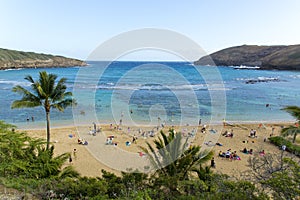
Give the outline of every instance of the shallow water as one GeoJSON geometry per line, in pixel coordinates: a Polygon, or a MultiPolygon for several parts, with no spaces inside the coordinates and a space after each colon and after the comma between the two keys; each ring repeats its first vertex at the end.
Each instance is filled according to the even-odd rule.
{"type": "Polygon", "coordinates": [[[76,67],[68,68],[25,69],[0,71],[0,102],[1,108],[0,119],[18,125],[23,128],[44,126],[44,110],[40,108],[10,110],[11,101],[21,98],[18,94],[11,92],[12,86],[19,85],[30,88],[24,77],[29,74],[36,78],[41,70],[57,74],[59,78],[64,77],[68,78],[67,85],[78,101],[78,106],[73,109],[69,108],[63,113],[52,110],[51,117],[53,127],[74,124],[90,124],[95,121],[101,123],[120,123],[121,118],[123,124],[134,125],[144,124],[149,125],[156,125],[161,123],[172,124],[198,124],[199,118],[204,123],[220,123],[224,117],[229,122],[241,121],[248,122],[261,122],[292,121],[292,117],[281,109],[288,105],[295,105],[300,106],[300,72],[288,71],[238,70],[228,67],[220,67],[194,66],[190,63],[180,62],[115,62],[111,63],[105,62],[89,62],[89,67],[82,68],[76,67]],[[250,79],[254,84],[246,84],[250,79]],[[31,121],[31,116],[34,116],[34,122],[31,121]]]}

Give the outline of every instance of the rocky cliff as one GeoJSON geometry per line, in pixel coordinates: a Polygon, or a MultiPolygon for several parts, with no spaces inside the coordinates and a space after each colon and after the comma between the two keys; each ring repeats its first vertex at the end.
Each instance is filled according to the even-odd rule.
{"type": "Polygon", "coordinates": [[[239,46],[227,48],[201,58],[194,63],[197,65],[206,65],[229,66],[239,66],[243,65],[252,67],[257,66],[261,69],[291,70],[300,70],[300,45],[280,46],[268,46],[246,45],[242,45],[244,46],[239,46]]]}
{"type": "Polygon", "coordinates": [[[86,66],[87,64],[83,61],[77,59],[73,59],[60,56],[56,56],[47,54],[42,54],[30,52],[17,51],[13,50],[3,49],[0,48],[0,70],[6,69],[23,68],[35,68],[56,67],[61,67],[82,66],[86,66]]]}

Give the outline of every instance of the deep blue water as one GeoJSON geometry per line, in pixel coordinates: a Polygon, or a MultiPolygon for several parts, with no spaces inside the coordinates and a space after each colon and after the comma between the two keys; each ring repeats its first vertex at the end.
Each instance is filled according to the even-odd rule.
{"type": "Polygon", "coordinates": [[[44,125],[44,110],[40,108],[10,110],[11,101],[21,98],[18,94],[11,92],[13,86],[20,85],[30,89],[29,84],[24,78],[28,74],[36,78],[41,70],[57,74],[59,78],[66,77],[69,90],[73,92],[78,102],[77,107],[67,109],[62,113],[53,110],[51,114],[52,124],[58,126],[73,123],[90,123],[96,120],[101,123],[119,123],[121,118],[123,124],[155,124],[165,122],[169,124],[197,124],[199,119],[202,118],[202,123],[219,122],[224,118],[228,121],[245,121],[249,122],[282,121],[292,120],[291,116],[280,109],[290,104],[300,106],[300,72],[288,71],[241,70],[225,67],[194,66],[190,63],[180,62],[89,62],[89,67],[30,69],[0,71],[0,102],[1,107],[0,120],[4,120],[10,123],[14,123],[24,127],[44,125]],[[34,122],[25,122],[34,115],[34,122]],[[246,83],[250,80],[254,81],[253,85],[246,83]]]}

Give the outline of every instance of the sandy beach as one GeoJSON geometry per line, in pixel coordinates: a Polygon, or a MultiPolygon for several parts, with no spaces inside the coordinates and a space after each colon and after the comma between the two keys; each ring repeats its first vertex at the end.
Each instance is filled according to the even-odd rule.
{"type": "MultiPolygon", "coordinates": [[[[241,172],[249,169],[247,160],[252,156],[262,156],[258,153],[263,150],[268,154],[276,154],[280,152],[278,148],[268,142],[267,138],[272,134],[279,135],[282,126],[286,126],[288,123],[264,124],[254,123],[256,124],[228,124],[224,127],[221,125],[216,125],[206,126],[205,134],[200,131],[204,126],[194,127],[190,126],[178,127],[179,126],[172,127],[168,126],[164,127],[132,127],[122,126],[122,130],[117,130],[117,126],[103,125],[97,125],[98,130],[101,126],[101,130],[95,134],[91,134],[93,130],[93,126],[85,126],[75,127],[75,126],[56,128],[51,129],[51,140],[55,146],[55,154],[58,155],[66,152],[70,152],[72,156],[72,163],[66,162],[65,166],[72,165],[83,176],[94,177],[101,176],[101,169],[120,174],[120,171],[130,171],[137,167],[141,171],[147,172],[149,164],[147,157],[138,146],[146,147],[146,140],[150,143],[160,135],[159,133],[161,129],[166,133],[170,128],[174,128],[177,132],[181,132],[184,138],[188,138],[189,145],[200,145],[204,149],[214,150],[216,167],[215,171],[227,174],[231,176],[236,176],[241,172]],[[232,160],[219,157],[218,155],[220,151],[225,152],[229,150],[232,152],[236,151],[241,160],[232,160]],[[254,150],[252,155],[239,152],[245,148],[254,150]],[[225,131],[232,132],[234,137],[226,137],[222,135],[225,131]],[[88,145],[77,144],[79,138],[88,142],[88,145]],[[249,137],[251,129],[256,130],[256,137],[249,137]],[[153,138],[149,136],[152,130],[155,135],[153,138]],[[137,138],[136,142],[133,142],[133,137],[137,138]],[[106,142],[115,144],[116,145],[106,144],[106,142]],[[215,145],[217,143],[223,146],[215,145]],[[109,138],[113,138],[111,142],[109,138]]],[[[34,129],[32,130],[26,130],[29,136],[40,138],[46,138],[46,133],[45,129],[34,129]]]]}

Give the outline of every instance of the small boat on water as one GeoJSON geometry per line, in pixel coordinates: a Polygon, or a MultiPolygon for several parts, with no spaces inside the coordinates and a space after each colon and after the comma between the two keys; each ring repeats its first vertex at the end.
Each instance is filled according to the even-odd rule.
{"type": "Polygon", "coordinates": [[[241,66],[232,67],[235,69],[246,69],[251,70],[256,69],[260,69],[260,67],[256,66],[251,66],[239,65],[241,66]]]}

